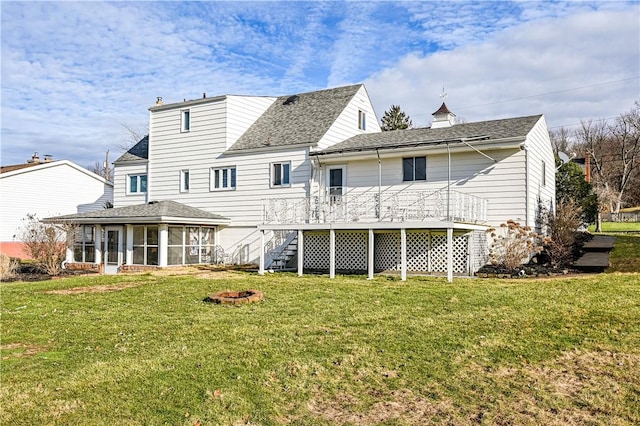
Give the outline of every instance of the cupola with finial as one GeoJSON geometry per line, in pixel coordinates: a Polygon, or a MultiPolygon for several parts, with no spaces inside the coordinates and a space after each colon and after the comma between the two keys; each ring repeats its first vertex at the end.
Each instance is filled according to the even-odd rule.
{"type": "Polygon", "coordinates": [[[449,110],[444,101],[447,95],[444,91],[443,87],[443,91],[440,96],[443,100],[442,104],[438,110],[433,113],[433,120],[431,126],[432,129],[450,127],[455,124],[455,119],[456,115],[449,110]]]}

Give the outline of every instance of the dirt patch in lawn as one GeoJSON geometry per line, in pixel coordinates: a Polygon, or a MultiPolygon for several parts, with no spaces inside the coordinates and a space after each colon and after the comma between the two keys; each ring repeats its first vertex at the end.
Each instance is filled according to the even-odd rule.
{"type": "Polygon", "coordinates": [[[1,360],[6,360],[12,358],[19,358],[33,356],[39,353],[44,352],[48,349],[46,346],[41,345],[18,343],[12,343],[8,344],[4,344],[0,345],[0,351],[6,351],[11,353],[2,357],[1,360]]]}
{"type": "Polygon", "coordinates": [[[137,287],[148,283],[146,282],[125,282],[112,285],[106,285],[88,286],[69,288],[67,289],[51,290],[44,292],[47,294],[66,295],[70,295],[90,293],[104,293],[118,291],[129,288],[137,287]]]}

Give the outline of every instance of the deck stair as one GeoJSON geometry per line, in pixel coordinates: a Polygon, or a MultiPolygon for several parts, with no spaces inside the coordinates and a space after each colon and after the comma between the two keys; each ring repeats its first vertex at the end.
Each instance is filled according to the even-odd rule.
{"type": "Polygon", "coordinates": [[[610,259],[610,253],[613,248],[616,237],[597,235],[584,244],[583,247],[584,254],[574,262],[574,267],[579,270],[585,272],[602,272],[610,266],[609,257],[610,259]]]}
{"type": "Polygon", "coordinates": [[[297,257],[297,248],[298,244],[297,239],[297,233],[294,232],[291,238],[290,238],[276,251],[272,254],[270,259],[265,266],[266,269],[280,270],[289,269],[291,264],[297,257]]]}

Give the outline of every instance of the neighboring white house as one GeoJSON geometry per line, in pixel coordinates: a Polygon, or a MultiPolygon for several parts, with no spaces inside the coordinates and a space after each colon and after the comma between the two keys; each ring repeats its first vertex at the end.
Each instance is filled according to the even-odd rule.
{"type": "Polygon", "coordinates": [[[95,246],[94,262],[104,262],[106,272],[149,266],[164,266],[223,261],[258,264],[260,271],[276,265],[297,267],[300,274],[305,270],[368,272],[399,270],[404,279],[410,271],[471,274],[487,261],[486,228],[513,219],[534,227],[540,204],[551,209],[555,194],[554,161],[545,121],[542,115],[454,125],[453,115],[444,104],[434,114],[433,128],[382,132],[363,84],[280,97],[221,96],[165,105],[160,101],[150,109],[149,135],[115,162],[114,209],[54,218],[84,223],[90,235],[102,235],[102,243],[95,246]]]}
{"type": "Polygon", "coordinates": [[[24,225],[24,219],[30,214],[42,219],[49,216],[85,212],[104,208],[105,202],[113,202],[113,184],[101,177],[68,160],[53,161],[48,155],[42,161],[37,153],[27,163],[0,167],[0,251],[12,257],[29,258],[23,249],[24,245],[20,240],[21,229],[24,225]]]}

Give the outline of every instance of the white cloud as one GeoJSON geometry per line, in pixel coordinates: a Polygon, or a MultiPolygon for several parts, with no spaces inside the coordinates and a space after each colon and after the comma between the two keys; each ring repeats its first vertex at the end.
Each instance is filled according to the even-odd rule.
{"type": "Polygon", "coordinates": [[[218,94],[280,95],[365,81],[379,116],[392,104],[399,104],[412,116],[415,124],[427,124],[440,101],[439,96],[443,84],[449,94],[446,102],[457,114],[471,120],[545,112],[550,124],[573,124],[581,119],[616,115],[630,108],[638,94],[638,80],[592,86],[639,75],[639,5],[634,2],[473,2],[157,2],[2,2],[2,165],[25,161],[35,150],[88,165],[102,159],[107,148],[113,152],[126,136],[122,123],[141,129],[148,120],[147,108],[161,95],[167,102],[218,94]],[[528,96],[586,86],[594,87],[544,96],[528,96]],[[516,98],[526,98],[510,102],[497,101],[516,98]]]}

